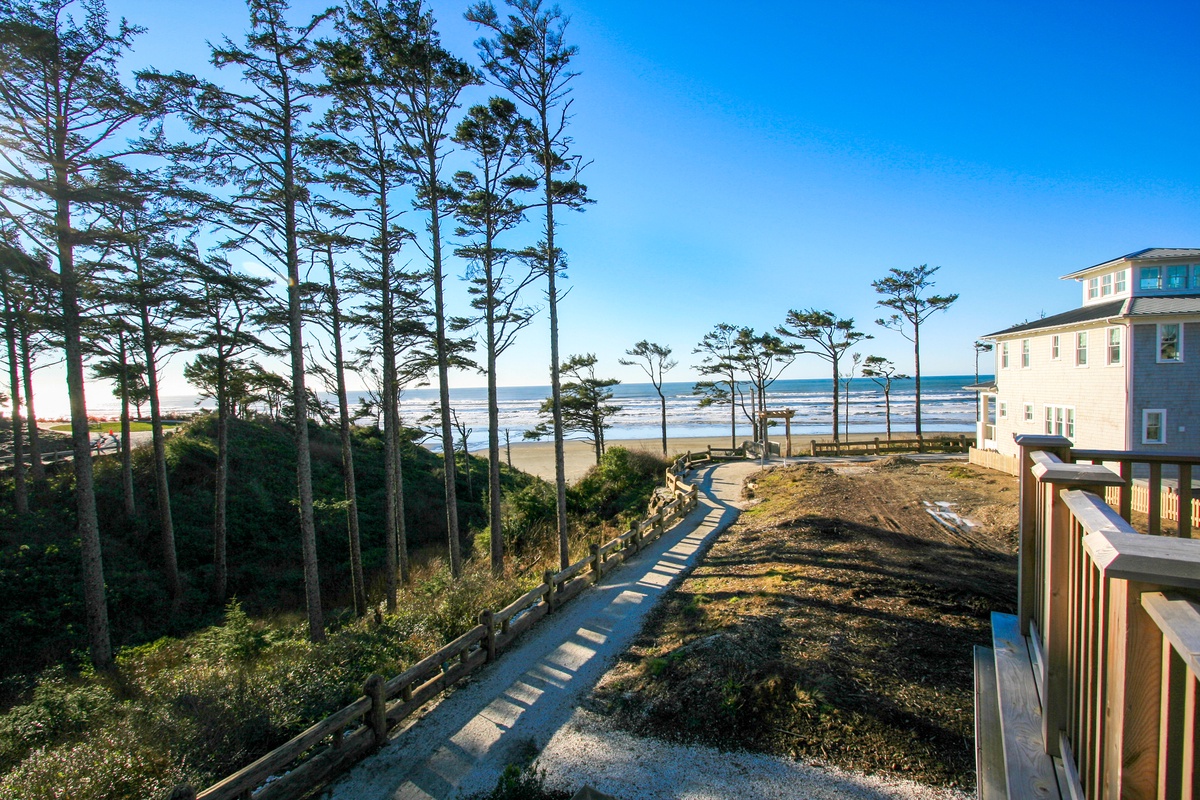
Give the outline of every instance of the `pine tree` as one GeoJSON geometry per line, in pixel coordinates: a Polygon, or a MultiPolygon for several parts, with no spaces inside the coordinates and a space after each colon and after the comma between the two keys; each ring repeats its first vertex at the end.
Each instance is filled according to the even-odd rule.
{"type": "Polygon", "coordinates": [[[556,207],[580,210],[591,201],[578,177],[584,164],[579,156],[571,153],[573,141],[566,132],[572,103],[570,82],[578,74],[569,67],[579,48],[566,43],[565,34],[569,20],[556,5],[547,7],[542,0],[509,0],[510,15],[503,20],[492,3],[486,0],[471,6],[465,17],[483,28],[492,38],[480,38],[476,43],[485,70],[492,80],[529,109],[535,128],[532,158],[536,165],[543,195],[544,235],[530,254],[547,280],[550,339],[550,374],[556,481],[556,494],[560,565],[564,569],[569,563],[562,392],[559,350],[558,279],[565,277],[566,258],[556,243],[556,207]]]}
{"type": "Polygon", "coordinates": [[[112,662],[84,385],[80,298],[89,280],[76,265],[76,247],[104,235],[90,212],[93,202],[113,191],[103,183],[103,171],[119,138],[135,121],[160,111],[159,97],[128,88],[119,77],[118,64],[141,30],[123,20],[111,28],[102,4],[86,3],[78,20],[70,13],[71,0],[0,0],[0,148],[6,152],[0,168],[0,205],[5,216],[34,249],[54,255],[62,307],[63,346],[71,414],[77,528],[81,545],[84,593],[91,661],[101,668],[112,662]]]}
{"type": "Polygon", "coordinates": [[[664,457],[668,455],[667,444],[667,424],[666,401],[663,386],[665,374],[675,367],[678,362],[670,358],[672,349],[643,339],[625,353],[632,358],[618,360],[622,365],[639,366],[649,377],[660,399],[662,448],[664,457]]]}
{"type": "Polygon", "coordinates": [[[828,362],[833,370],[832,419],[833,442],[839,442],[839,413],[840,363],[842,356],[859,342],[873,337],[855,329],[853,318],[841,319],[829,310],[807,309],[803,311],[789,310],[784,325],[777,328],[778,334],[798,341],[797,352],[812,354],[828,362]]]}
{"type": "Polygon", "coordinates": [[[287,343],[291,369],[290,384],[292,419],[297,463],[297,488],[309,634],[314,642],[325,638],[320,592],[313,503],[301,286],[299,209],[313,179],[304,148],[311,136],[305,125],[318,89],[305,81],[318,66],[318,53],[312,42],[320,25],[333,13],[328,9],[301,26],[291,26],[285,17],[289,5],[283,0],[247,0],[251,26],[243,46],[227,38],[212,48],[212,61],[218,68],[241,67],[241,91],[226,90],[213,83],[182,73],[142,76],[174,91],[174,107],[201,141],[197,144],[171,148],[182,177],[205,180],[226,188],[227,196],[209,209],[210,219],[229,233],[221,247],[241,250],[287,281],[287,343]]]}

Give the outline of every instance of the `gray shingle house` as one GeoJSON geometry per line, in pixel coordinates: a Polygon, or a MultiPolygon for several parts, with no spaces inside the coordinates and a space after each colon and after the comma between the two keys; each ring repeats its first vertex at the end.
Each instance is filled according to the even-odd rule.
{"type": "Polygon", "coordinates": [[[994,344],[996,383],[979,387],[982,411],[976,435],[985,448],[1013,456],[1017,451],[1013,434],[1034,433],[1063,435],[1081,448],[1200,454],[1200,248],[1149,248],[1067,274],[1062,279],[1079,281],[1083,295],[1080,307],[983,336],[994,344]]]}

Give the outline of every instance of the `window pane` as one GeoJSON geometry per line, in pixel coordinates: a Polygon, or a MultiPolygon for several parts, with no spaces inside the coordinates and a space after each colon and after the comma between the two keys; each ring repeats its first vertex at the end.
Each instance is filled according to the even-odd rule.
{"type": "Polygon", "coordinates": [[[1163,442],[1162,417],[1162,412],[1145,412],[1144,438],[1144,442],[1163,442]]]}
{"type": "Polygon", "coordinates": [[[1045,409],[1045,435],[1053,435],[1053,408],[1048,406],[1045,409]]]}
{"type": "Polygon", "coordinates": [[[1026,368],[1030,366],[1030,340],[1026,339],[1022,341],[1022,352],[1021,356],[1022,362],[1022,367],[1026,368]]]}
{"type": "Polygon", "coordinates": [[[1087,350],[1088,344],[1086,332],[1077,333],[1076,358],[1077,365],[1087,365],[1087,350]]]}
{"type": "Polygon", "coordinates": [[[1179,324],[1164,324],[1159,326],[1159,360],[1164,361],[1176,361],[1180,360],[1179,337],[1179,324]]]}
{"type": "Polygon", "coordinates": [[[1058,359],[1060,356],[1060,338],[1057,334],[1052,337],[1051,350],[1051,355],[1052,359],[1058,359]]]}
{"type": "Polygon", "coordinates": [[[1101,296],[1107,296],[1113,293],[1113,278],[1112,274],[1107,274],[1101,277],[1101,296]]]}
{"type": "Polygon", "coordinates": [[[1066,411],[1066,437],[1070,439],[1075,439],[1075,416],[1074,409],[1068,408],[1066,411]]]}
{"type": "Polygon", "coordinates": [[[1118,328],[1110,328],[1108,331],[1108,364],[1119,364],[1121,361],[1121,330],[1118,328]]]}
{"type": "Polygon", "coordinates": [[[1115,292],[1120,293],[1126,290],[1126,270],[1121,270],[1116,273],[1115,292]]]}
{"type": "Polygon", "coordinates": [[[1157,289],[1161,288],[1161,268],[1157,267],[1145,267],[1140,269],[1139,289],[1157,289]]]}
{"type": "Polygon", "coordinates": [[[1092,299],[1097,297],[1099,293],[1098,282],[1098,278],[1091,278],[1088,282],[1088,298],[1092,299]]]}
{"type": "Polygon", "coordinates": [[[1192,273],[1191,288],[1200,288],[1200,264],[1192,266],[1192,273]]]}
{"type": "Polygon", "coordinates": [[[1189,267],[1185,265],[1167,267],[1166,288],[1171,289],[1183,289],[1187,287],[1189,267]]]}

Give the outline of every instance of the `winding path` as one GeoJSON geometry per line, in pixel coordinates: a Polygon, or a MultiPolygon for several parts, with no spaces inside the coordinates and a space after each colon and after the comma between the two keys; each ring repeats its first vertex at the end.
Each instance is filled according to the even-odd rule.
{"type": "Polygon", "coordinates": [[[407,800],[411,798],[453,798],[461,793],[491,788],[508,763],[525,763],[532,748],[541,749],[571,717],[577,705],[596,684],[614,658],[631,644],[653,604],[694,561],[706,543],[736,519],[743,478],[759,468],[754,463],[740,462],[701,469],[696,476],[701,489],[698,508],[634,558],[536,626],[523,640],[462,688],[455,690],[421,720],[397,735],[380,752],[364,760],[328,790],[328,796],[342,800],[407,800]]]}

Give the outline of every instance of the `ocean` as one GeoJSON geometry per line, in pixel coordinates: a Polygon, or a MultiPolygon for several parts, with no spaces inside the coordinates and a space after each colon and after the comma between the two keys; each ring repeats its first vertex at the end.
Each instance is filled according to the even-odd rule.
{"type": "MultiPolygon", "coordinates": [[[[923,428],[928,431],[974,432],[975,394],[962,388],[976,381],[973,376],[924,376],[922,383],[923,428]]],[[[831,432],[831,379],[780,379],[767,390],[767,407],[796,409],[792,432],[799,434],[825,434],[831,432]]],[[[663,386],[667,401],[668,436],[675,437],[729,436],[729,406],[700,408],[691,382],[673,382],[663,386]]],[[[614,386],[612,403],[621,407],[607,435],[609,441],[660,436],[660,404],[652,383],[631,383],[614,386]]],[[[514,443],[522,440],[521,435],[542,420],[537,410],[550,391],[548,386],[499,388],[500,429],[508,429],[514,443]]],[[[857,378],[851,383],[849,425],[852,435],[885,431],[885,409],[882,389],[867,378],[857,378]]],[[[485,387],[451,390],[451,401],[462,423],[470,429],[469,444],[472,449],[486,446],[487,411],[485,387]]],[[[914,425],[914,380],[893,381],[891,396],[893,432],[912,432],[914,425]]],[[[411,426],[430,413],[438,397],[436,388],[406,390],[400,400],[404,423],[411,426]]],[[[164,414],[190,413],[199,408],[211,407],[211,401],[199,402],[195,395],[163,397],[164,414]]],[[[107,398],[89,404],[89,414],[96,416],[115,416],[120,410],[107,398]]],[[[738,409],[738,438],[749,437],[749,423],[738,409]]],[[[351,408],[366,392],[350,392],[351,408]]]]}

